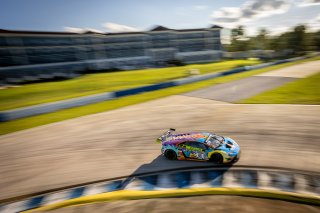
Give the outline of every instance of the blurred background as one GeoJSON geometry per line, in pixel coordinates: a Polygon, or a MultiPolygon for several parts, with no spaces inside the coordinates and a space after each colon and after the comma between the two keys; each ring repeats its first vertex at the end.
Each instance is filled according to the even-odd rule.
{"type": "MultiPolygon", "coordinates": [[[[58,0],[54,1],[32,0],[0,0],[0,204],[0,212],[16,212],[32,208],[15,202],[48,191],[110,179],[166,170],[206,167],[211,164],[187,161],[171,162],[160,155],[161,145],[154,143],[155,139],[172,126],[179,132],[203,131],[213,132],[236,139],[242,150],[241,160],[231,167],[255,168],[258,175],[261,168],[275,168],[289,171],[293,180],[290,190],[280,187],[280,191],[293,192],[315,197],[319,204],[320,138],[320,83],[320,0],[233,0],[227,1],[193,0],[132,1],[126,0],[58,0]],[[301,190],[301,182],[297,175],[313,173],[312,177],[304,178],[305,189],[301,190]]],[[[107,209],[113,209],[118,212],[171,212],[182,206],[181,202],[190,203],[183,207],[187,213],[214,202],[218,209],[234,212],[280,212],[287,208],[292,212],[320,212],[318,205],[309,205],[285,201],[277,197],[272,200],[234,196],[221,195],[190,198],[156,199],[96,204],[55,210],[59,212],[103,212],[107,209]]],[[[270,185],[289,181],[281,175],[269,174],[270,185]]],[[[225,183],[234,181],[243,188],[248,188],[243,178],[225,176],[225,183]]],[[[33,208],[47,204],[45,199],[38,202],[33,208]]],[[[209,207],[202,210],[209,212],[213,209],[209,207]]],[[[79,196],[87,195],[84,190],[79,196]]]]}

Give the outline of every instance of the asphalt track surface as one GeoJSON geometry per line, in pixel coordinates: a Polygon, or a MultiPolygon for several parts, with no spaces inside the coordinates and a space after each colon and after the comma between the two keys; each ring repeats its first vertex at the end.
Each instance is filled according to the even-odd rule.
{"type": "Polygon", "coordinates": [[[242,157],[237,164],[241,165],[264,166],[275,166],[314,171],[320,171],[320,162],[318,153],[320,149],[320,137],[319,133],[320,121],[320,106],[290,105],[247,105],[219,104],[210,100],[181,96],[173,96],[116,110],[78,118],[56,123],[2,136],[0,144],[0,179],[1,199],[84,182],[152,171],[193,166],[208,165],[209,163],[178,161],[169,161],[160,156],[160,145],[155,143],[155,139],[166,130],[171,127],[175,127],[179,132],[192,131],[212,131],[235,139],[242,148],[242,157]]]}
{"type": "Polygon", "coordinates": [[[254,76],[239,80],[202,89],[186,93],[183,95],[189,96],[203,98],[220,101],[229,102],[236,102],[240,100],[245,99],[258,94],[265,91],[278,87],[286,83],[302,78],[307,77],[320,71],[320,61],[314,61],[300,64],[293,66],[287,67],[277,70],[264,73],[254,76]]]}
{"type": "Polygon", "coordinates": [[[0,199],[86,182],[153,171],[194,166],[206,166],[210,164],[205,162],[175,161],[169,161],[160,156],[160,145],[155,143],[155,139],[166,130],[171,127],[175,127],[179,132],[192,131],[208,131],[231,137],[239,143],[242,149],[242,157],[237,164],[241,165],[264,166],[272,166],[313,171],[320,171],[320,158],[318,153],[320,149],[320,106],[294,105],[235,105],[201,98],[182,96],[173,96],[102,113],[76,118],[6,135],[0,137],[0,199]]]}
{"type": "Polygon", "coordinates": [[[199,90],[194,91],[183,94],[189,96],[209,99],[228,102],[235,102],[255,95],[282,85],[289,82],[296,80],[296,78],[284,77],[276,77],[255,76],[227,83],[218,85],[199,90]]]}

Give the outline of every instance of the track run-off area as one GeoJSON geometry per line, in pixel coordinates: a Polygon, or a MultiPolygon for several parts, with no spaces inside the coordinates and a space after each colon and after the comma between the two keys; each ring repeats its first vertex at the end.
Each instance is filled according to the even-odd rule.
{"type": "Polygon", "coordinates": [[[207,99],[182,95],[176,95],[98,114],[90,115],[55,123],[1,136],[0,141],[0,200],[71,185],[129,175],[162,170],[202,166],[207,166],[211,163],[184,161],[169,161],[160,156],[161,145],[155,143],[155,139],[170,127],[176,128],[178,132],[199,131],[214,132],[221,135],[230,137],[237,141],[242,149],[242,155],[237,165],[264,166],[278,167],[316,172],[320,172],[320,159],[319,155],[320,145],[320,105],[260,105],[233,104],[207,99]]]}

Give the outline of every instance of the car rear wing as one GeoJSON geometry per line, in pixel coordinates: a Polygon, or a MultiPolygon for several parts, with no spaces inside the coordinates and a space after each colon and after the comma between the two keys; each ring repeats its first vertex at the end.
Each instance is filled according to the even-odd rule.
{"type": "Polygon", "coordinates": [[[171,135],[173,131],[174,133],[175,129],[171,128],[163,134],[158,138],[157,137],[156,143],[163,143],[161,142],[165,141],[165,139],[171,135]]]}

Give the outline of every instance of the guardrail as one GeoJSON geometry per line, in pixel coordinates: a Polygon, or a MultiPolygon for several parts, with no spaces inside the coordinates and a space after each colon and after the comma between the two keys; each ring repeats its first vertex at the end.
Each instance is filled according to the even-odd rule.
{"type": "Polygon", "coordinates": [[[128,89],[112,92],[101,93],[101,94],[87,96],[49,103],[36,105],[28,107],[19,108],[0,112],[0,122],[15,120],[21,118],[33,116],[46,113],[54,112],[59,110],[81,106],[114,99],[121,97],[138,94],[140,93],[153,91],[166,88],[187,84],[210,79],[216,78],[221,76],[225,76],[242,72],[258,69],[278,64],[290,62],[307,58],[308,57],[298,57],[296,58],[286,59],[273,62],[266,63],[250,66],[246,66],[229,70],[224,72],[214,73],[196,76],[179,79],[156,84],[128,89]]]}
{"type": "Polygon", "coordinates": [[[42,207],[46,210],[77,204],[92,202],[103,201],[152,198],[217,194],[232,195],[240,195],[267,198],[271,198],[313,205],[320,206],[320,174],[302,171],[260,167],[216,167],[180,170],[154,173],[139,175],[134,175],[113,180],[90,184],[43,194],[39,194],[35,196],[9,203],[4,203],[0,205],[0,212],[19,212],[42,207]]]}

